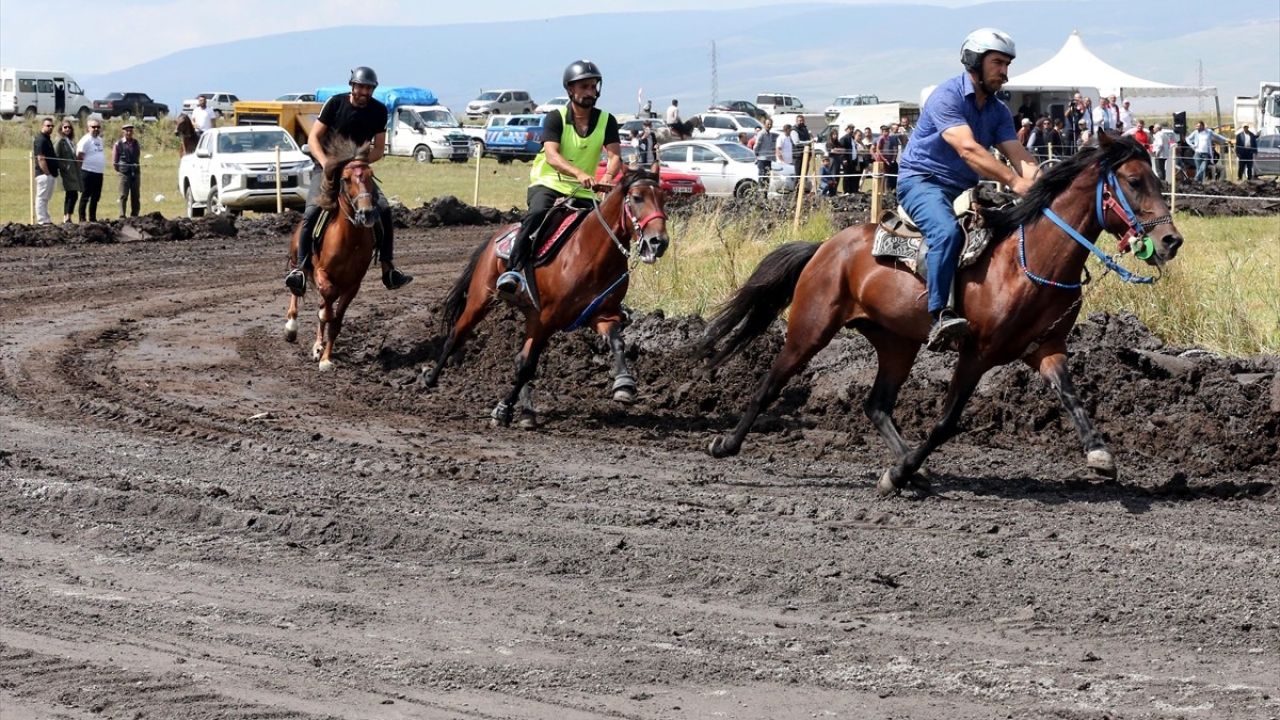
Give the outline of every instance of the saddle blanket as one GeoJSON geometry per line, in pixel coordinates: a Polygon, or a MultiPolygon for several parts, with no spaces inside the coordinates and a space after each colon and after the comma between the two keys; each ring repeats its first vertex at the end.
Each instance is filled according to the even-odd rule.
{"type": "MultiPolygon", "coordinates": [[[[906,237],[895,234],[883,225],[877,225],[872,250],[872,256],[899,259],[920,277],[927,279],[927,268],[926,257],[928,249],[927,243],[920,237],[906,237]]],[[[965,228],[966,240],[958,265],[960,269],[974,264],[990,244],[991,234],[987,228],[965,228]]]]}
{"type": "MultiPolygon", "coordinates": [[[[557,205],[549,212],[541,229],[554,228],[552,232],[535,231],[535,249],[533,255],[535,266],[541,266],[550,262],[586,216],[589,210],[563,205],[557,205]]],[[[510,258],[511,248],[520,227],[520,224],[513,224],[495,240],[496,252],[499,258],[506,260],[510,258]]]]}

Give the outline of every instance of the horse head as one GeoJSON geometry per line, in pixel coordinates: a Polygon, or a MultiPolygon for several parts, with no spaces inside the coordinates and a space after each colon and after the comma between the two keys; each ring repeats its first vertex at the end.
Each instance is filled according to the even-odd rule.
{"type": "Polygon", "coordinates": [[[338,140],[329,149],[329,158],[323,170],[323,181],[318,205],[331,211],[338,207],[354,224],[371,228],[378,219],[379,215],[374,198],[374,174],[367,159],[371,142],[358,147],[348,141],[338,140]]]}
{"type": "Polygon", "coordinates": [[[621,194],[626,228],[632,238],[637,241],[640,260],[647,264],[652,264],[665,253],[670,241],[666,228],[666,217],[664,209],[664,196],[658,176],[646,170],[628,170],[612,193],[621,194]]]}
{"type": "Polygon", "coordinates": [[[1097,202],[1098,221],[1107,230],[1121,237],[1121,251],[1132,249],[1137,257],[1152,265],[1162,266],[1175,257],[1184,239],[1174,224],[1170,210],[1161,191],[1161,185],[1153,169],[1149,155],[1143,146],[1131,137],[1115,137],[1105,132],[1098,135],[1098,149],[1102,156],[1098,184],[1100,189],[1097,202]]]}

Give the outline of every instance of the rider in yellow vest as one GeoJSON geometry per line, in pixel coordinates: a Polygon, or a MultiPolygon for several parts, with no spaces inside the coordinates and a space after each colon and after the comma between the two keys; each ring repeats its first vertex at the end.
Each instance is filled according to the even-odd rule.
{"type": "Polygon", "coordinates": [[[531,265],[531,238],[557,199],[570,196],[589,199],[594,198],[595,174],[602,149],[609,156],[605,178],[614,178],[622,167],[618,123],[612,115],[595,107],[602,85],[602,76],[597,66],[590,61],[580,60],[569,65],[563,73],[563,85],[570,100],[569,106],[548,113],[543,122],[543,145],[531,168],[529,189],[527,193],[528,210],[512,246],[507,270],[497,280],[497,295],[508,301],[515,301],[522,292],[535,299],[537,290],[531,287],[534,277],[531,265]]]}

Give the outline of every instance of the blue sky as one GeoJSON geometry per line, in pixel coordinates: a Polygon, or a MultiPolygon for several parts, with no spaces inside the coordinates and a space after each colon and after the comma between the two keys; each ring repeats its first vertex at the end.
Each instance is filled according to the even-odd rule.
{"type": "MultiPolygon", "coordinates": [[[[559,0],[472,2],[423,2],[419,0],[94,0],[0,0],[0,65],[96,74],[119,70],[187,48],[286,32],[352,25],[428,25],[534,19],[570,14],[705,9],[739,12],[753,5],[813,4],[814,0],[653,0],[638,2],[559,0]]],[[[954,7],[976,4],[975,0],[913,0],[918,4],[954,7]]],[[[844,4],[885,4],[886,0],[818,0],[844,4]]],[[[1016,2],[1036,2],[1040,0],[1012,0],[1016,2]]]]}

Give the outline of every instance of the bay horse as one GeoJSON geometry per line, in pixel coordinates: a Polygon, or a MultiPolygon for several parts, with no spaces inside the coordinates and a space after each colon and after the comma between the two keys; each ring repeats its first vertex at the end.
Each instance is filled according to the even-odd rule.
{"type": "Polygon", "coordinates": [[[889,495],[913,480],[930,453],[955,434],[963,408],[985,371],[1020,359],[1032,367],[1055,389],[1082,441],[1088,469],[1114,480],[1117,466],[1071,383],[1066,358],[1066,339],[1081,306],[1084,265],[1091,251],[1129,282],[1153,281],[1131,275],[1093,244],[1104,229],[1120,236],[1119,252],[1131,250],[1159,269],[1174,257],[1183,240],[1173,222],[1145,149],[1131,138],[1116,138],[1103,134],[1098,142],[1043,173],[1020,204],[986,214],[993,244],[977,262],[957,274],[956,295],[970,326],[948,388],[943,414],[920,446],[910,447],[891,416],[900,390],[930,329],[923,280],[894,261],[871,256],[875,224],[852,225],[821,244],[791,243],[771,252],[711,322],[697,346],[715,366],[762,334],[787,305],[791,305],[785,344],[732,433],[713,439],[708,450],[714,458],[737,454],[756,417],[777,398],[785,384],[845,326],[858,330],[870,341],[878,355],[878,371],[863,409],[896,459],[877,481],[878,492],[889,495]],[[716,353],[715,344],[733,332],[731,339],[716,353]],[[1153,242],[1147,234],[1160,228],[1153,242]]]}
{"type": "Polygon", "coordinates": [[[179,137],[181,146],[180,155],[184,156],[194,152],[198,141],[199,136],[190,117],[185,114],[180,114],[177,119],[175,125],[175,134],[179,137]]]}
{"type": "MultiPolygon", "coordinates": [[[[593,325],[611,349],[613,360],[613,400],[626,404],[634,402],[637,386],[625,359],[625,345],[621,334],[622,302],[628,290],[633,241],[638,243],[638,259],[645,264],[655,263],[669,245],[663,194],[657,176],[645,170],[627,171],[601,202],[597,203],[549,262],[533,270],[540,301],[537,308],[530,304],[520,306],[525,315],[525,340],[516,359],[516,379],[510,391],[490,414],[496,424],[509,425],[518,406],[520,413],[519,426],[525,429],[537,428],[536,410],[532,401],[533,381],[541,355],[553,333],[593,325]]],[[[435,364],[423,380],[426,387],[434,387],[446,362],[460,351],[476,326],[493,308],[495,280],[507,267],[496,252],[496,241],[517,225],[507,225],[478,246],[444,302],[442,321],[443,342],[435,364]]]]}
{"type": "MultiPolygon", "coordinates": [[[[341,330],[345,313],[358,292],[373,257],[375,241],[375,227],[380,217],[374,198],[374,175],[367,159],[372,144],[367,143],[359,147],[339,137],[328,151],[329,160],[323,170],[323,178],[318,203],[330,216],[312,254],[311,267],[305,270],[309,284],[315,287],[320,297],[316,339],[312,349],[312,358],[319,361],[318,369],[323,372],[331,370],[334,343],[341,330]]],[[[285,339],[289,342],[296,341],[298,326],[297,317],[300,298],[290,294],[285,327],[285,339]]],[[[296,265],[301,221],[290,239],[289,267],[296,265]]]]}
{"type": "Polygon", "coordinates": [[[695,116],[687,120],[675,123],[668,126],[672,134],[674,134],[678,140],[687,140],[691,138],[694,130],[705,130],[704,125],[700,117],[695,116]]]}

